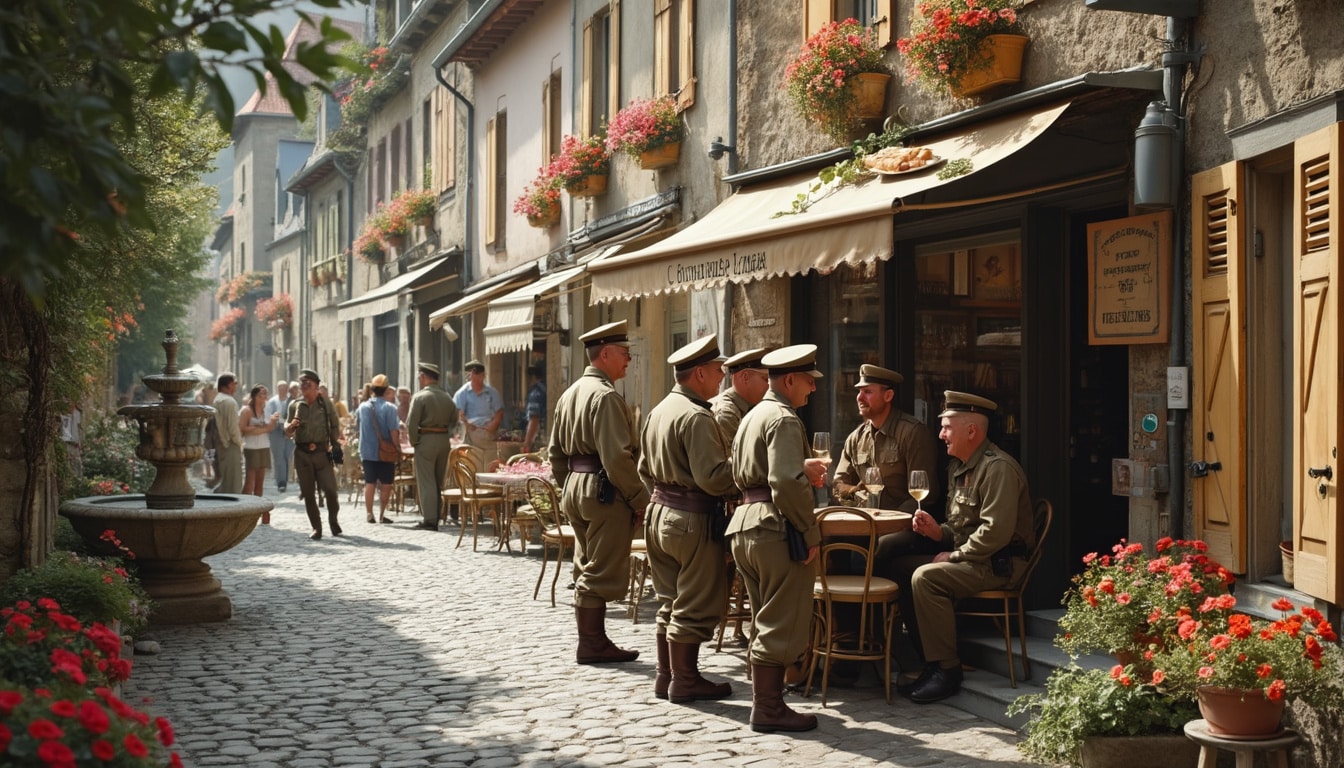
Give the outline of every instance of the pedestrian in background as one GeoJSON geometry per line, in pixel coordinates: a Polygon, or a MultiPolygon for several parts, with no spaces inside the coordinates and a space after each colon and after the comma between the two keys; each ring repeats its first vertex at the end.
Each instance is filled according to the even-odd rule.
{"type": "Polygon", "coordinates": [[[733,556],[749,596],[755,631],[748,650],[754,697],[749,721],[753,731],[803,731],[817,728],[817,716],[794,712],[783,700],[786,668],[796,668],[808,645],[815,576],[815,563],[821,538],[814,511],[813,487],[821,487],[827,466],[819,459],[811,458],[806,431],[795,410],[806,404],[822,374],[815,368],[816,345],[807,344],[785,347],[765,355],[761,363],[770,373],[770,388],[759,404],[744,416],[733,445],[733,475],[744,496],[728,526],[733,556]]]}
{"type": "Polygon", "coordinates": [[[276,393],[266,401],[264,416],[269,419],[274,416],[273,425],[267,435],[274,472],[275,489],[280,492],[286,491],[290,467],[290,461],[292,453],[292,443],[284,435],[284,416],[287,412],[290,387],[288,381],[282,380],[276,383],[276,393]]]}
{"type": "MultiPolygon", "coordinates": [[[[284,405],[282,413],[281,422],[287,421],[287,415],[292,407],[300,398],[301,388],[298,380],[290,380],[288,391],[288,400],[284,405]]],[[[291,436],[286,438],[287,461],[289,468],[288,482],[297,482],[297,475],[294,466],[294,457],[297,446],[291,436]]]]}
{"type": "Polygon", "coordinates": [[[675,351],[667,360],[674,368],[676,384],[668,395],[652,409],[641,433],[639,471],[645,486],[653,488],[644,532],[651,575],[659,604],[655,639],[658,656],[655,695],[676,703],[725,698],[732,693],[729,682],[714,683],[701,676],[697,664],[701,644],[711,639],[722,616],[728,596],[727,564],[722,534],[726,528],[725,499],[737,496],[724,434],[714,419],[708,399],[717,393],[724,374],[716,337],[711,334],[675,351]]]}
{"type": "Polygon", "coordinates": [[[545,368],[543,364],[536,364],[529,368],[531,383],[526,399],[525,416],[527,423],[522,448],[523,452],[531,452],[537,449],[539,439],[544,447],[546,439],[547,392],[545,378],[545,368]]]}
{"type": "Polygon", "coordinates": [[[409,387],[403,386],[396,387],[396,403],[398,419],[404,426],[409,416],[409,410],[412,397],[412,393],[409,387]]]}
{"type": "Polygon", "coordinates": [[[451,448],[451,433],[457,426],[458,411],[451,397],[439,386],[440,369],[435,365],[421,361],[418,365],[420,390],[412,397],[406,424],[408,439],[415,452],[413,462],[419,505],[423,520],[413,527],[420,530],[438,530],[442,500],[441,496],[447,472],[448,458],[451,448]]]}
{"type": "Polygon", "coordinates": [[[578,638],[576,661],[581,664],[634,661],[640,652],[617,647],[604,632],[607,602],[621,599],[627,592],[632,531],[641,524],[649,498],[636,466],[636,424],[626,400],[614,389],[614,382],[623,378],[631,360],[625,320],[598,327],[580,336],[590,362],[582,375],[560,397],[554,414],[548,451],[554,477],[562,490],[561,505],[575,532],[574,562],[577,571],[574,600],[578,638]]]}
{"type": "Polygon", "coordinates": [[[320,377],[312,369],[304,369],[299,376],[301,398],[291,405],[286,424],[286,435],[292,437],[296,443],[295,468],[301,493],[312,529],[310,540],[322,539],[322,525],[316,495],[320,490],[326,499],[330,528],[333,536],[341,536],[342,530],[338,522],[339,496],[333,463],[341,463],[343,458],[340,443],[340,425],[335,406],[319,393],[320,377]]]}
{"type": "MultiPolygon", "coordinates": [[[[217,440],[216,412],[212,411],[204,424],[203,435],[203,480],[207,489],[214,489],[218,483],[217,440]]],[[[207,405],[212,407],[216,392],[214,385],[205,383],[196,398],[196,402],[201,405],[207,405]]]]}
{"type": "MultiPolygon", "coordinates": [[[[239,417],[239,428],[242,435],[245,463],[244,494],[262,496],[266,472],[270,467],[271,456],[269,434],[278,421],[278,413],[267,418],[264,413],[269,392],[264,385],[256,385],[250,391],[239,417]]],[[[269,524],[269,512],[264,512],[261,520],[263,524],[269,524]]]]}
{"type": "Polygon", "coordinates": [[[494,456],[496,435],[503,417],[503,399],[493,386],[485,383],[485,366],[479,360],[470,360],[465,367],[469,380],[454,394],[453,398],[462,422],[464,441],[468,444],[482,449],[488,456],[494,456]]]}
{"type": "Polygon", "coordinates": [[[371,395],[357,409],[355,413],[358,429],[360,459],[362,464],[365,484],[364,490],[367,522],[374,523],[373,502],[376,487],[379,492],[380,501],[378,523],[390,523],[386,513],[396,470],[396,461],[384,459],[384,444],[396,455],[400,456],[400,435],[395,406],[383,396],[390,388],[385,374],[377,374],[371,381],[371,395]]]}
{"type": "Polygon", "coordinates": [[[216,385],[217,393],[213,402],[216,412],[216,451],[219,473],[218,492],[226,494],[240,494],[243,488],[243,469],[242,436],[239,426],[239,405],[233,396],[238,387],[237,377],[228,371],[218,376],[216,385]]]}

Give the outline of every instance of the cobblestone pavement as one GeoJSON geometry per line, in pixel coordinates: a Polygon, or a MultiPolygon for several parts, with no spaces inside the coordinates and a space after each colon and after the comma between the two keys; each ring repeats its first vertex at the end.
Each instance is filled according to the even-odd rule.
{"type": "Polygon", "coordinates": [[[820,716],[819,729],[799,735],[757,734],[747,728],[751,694],[741,649],[726,642],[722,653],[707,645],[700,660],[705,673],[733,681],[734,695],[723,702],[677,705],[653,697],[653,601],[645,600],[637,626],[626,617],[624,604],[612,604],[606,626],[615,643],[642,650],[641,659],[629,665],[581,666],[574,664],[575,630],[564,577],[552,609],[544,586],[539,601],[530,596],[541,564],[535,544],[526,556],[493,550],[494,539],[482,536],[481,551],[471,551],[470,532],[459,550],[455,526],[436,533],[410,530],[418,515],[401,515],[392,526],[366,524],[363,503],[341,505],[344,536],[309,542],[307,521],[295,491],[275,496],[272,526],[260,526],[237,548],[208,560],[232,599],[234,616],[228,623],[150,629],[162,652],[138,656],[125,695],[173,722],[186,765],[321,768],[328,766],[693,766],[988,766],[1024,763],[1012,732],[945,705],[917,706],[898,698],[889,706],[875,682],[832,691],[825,709],[818,698],[789,697],[791,706],[820,716]]]}

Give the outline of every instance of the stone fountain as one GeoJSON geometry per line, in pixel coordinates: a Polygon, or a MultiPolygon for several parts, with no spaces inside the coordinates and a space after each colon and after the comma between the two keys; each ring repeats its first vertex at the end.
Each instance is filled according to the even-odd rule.
{"type": "Polygon", "coordinates": [[[236,546],[251,533],[263,512],[269,512],[274,505],[261,497],[219,494],[196,494],[187,476],[189,466],[202,458],[204,422],[215,412],[212,406],[179,402],[198,382],[193,376],[182,374],[177,364],[178,337],[169,329],[162,344],[168,360],[161,373],[143,376],[144,385],[160,395],[161,401],[121,407],[117,414],[134,418],[139,424],[138,456],[156,466],[155,478],[145,494],[88,497],[62,503],[60,510],[84,540],[96,547],[108,546],[99,538],[110,529],[135,556],[141,582],[155,604],[149,620],[155,624],[185,624],[229,620],[233,604],[203,559],[236,546]]]}

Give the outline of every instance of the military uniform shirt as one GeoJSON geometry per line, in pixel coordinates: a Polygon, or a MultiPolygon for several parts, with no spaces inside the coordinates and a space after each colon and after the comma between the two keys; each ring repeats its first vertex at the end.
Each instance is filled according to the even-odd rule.
{"type": "Polygon", "coordinates": [[[949,472],[947,522],[942,525],[944,539],[952,542],[953,548],[948,558],[952,562],[985,562],[996,552],[1012,543],[1020,543],[1029,549],[1035,546],[1032,508],[1025,475],[1018,462],[986,439],[964,463],[953,457],[949,472]]]}
{"type": "Polygon", "coordinates": [[[937,448],[934,437],[928,428],[912,416],[893,407],[882,425],[876,428],[866,420],[847,437],[835,469],[834,482],[850,485],[861,484],[863,470],[871,466],[880,467],[884,481],[881,504],[873,505],[885,509],[896,509],[913,513],[919,507],[907,490],[910,470],[925,470],[930,482],[930,493],[923,502],[930,505],[940,497],[937,482],[937,448]]]}
{"type": "Polygon", "coordinates": [[[334,406],[324,397],[319,394],[310,406],[305,400],[300,399],[291,403],[289,411],[289,421],[296,417],[301,420],[294,434],[295,443],[300,446],[311,444],[329,443],[334,446],[339,441],[340,431],[339,421],[334,406]]]}
{"type": "Polygon", "coordinates": [[[408,440],[412,446],[417,446],[421,438],[420,429],[427,428],[450,431],[456,427],[458,410],[452,397],[436,383],[431,383],[420,390],[412,397],[406,421],[408,440]]]}
{"type": "Polygon", "coordinates": [[[618,494],[631,509],[638,511],[647,507],[649,496],[639,476],[636,464],[635,427],[633,416],[623,397],[615,390],[612,380],[598,368],[589,365],[582,376],[561,395],[555,409],[548,452],[557,487],[563,488],[570,473],[569,456],[596,455],[618,494]]]}
{"type": "Polygon", "coordinates": [[[773,503],[744,503],[737,508],[727,530],[728,535],[756,528],[783,531],[785,519],[802,533],[809,548],[820,544],[821,538],[814,511],[814,498],[811,484],[804,472],[804,461],[809,455],[804,425],[791,406],[772,390],[744,416],[733,444],[733,475],[738,488],[770,487],[773,503]]]}
{"type": "Polygon", "coordinates": [[[752,406],[734,389],[730,388],[710,400],[710,404],[714,419],[723,432],[730,448],[734,440],[744,414],[750,410],[752,406]]]}
{"type": "Polygon", "coordinates": [[[650,413],[641,436],[641,453],[639,461],[639,474],[650,488],[654,482],[698,490],[715,497],[736,496],[737,492],[728,458],[728,448],[706,402],[699,399],[691,390],[679,384],[650,413]]]}

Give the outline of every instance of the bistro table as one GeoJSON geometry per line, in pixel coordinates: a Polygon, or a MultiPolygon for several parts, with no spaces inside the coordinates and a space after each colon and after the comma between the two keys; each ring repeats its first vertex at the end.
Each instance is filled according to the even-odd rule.
{"type": "MultiPolygon", "coordinates": [[[[500,526],[499,537],[501,547],[506,547],[514,521],[514,513],[517,503],[528,501],[526,485],[529,478],[539,477],[549,482],[555,483],[548,466],[542,471],[530,472],[512,471],[476,472],[476,478],[478,485],[489,485],[501,488],[504,499],[504,506],[505,517],[500,526]]],[[[519,519],[520,527],[520,540],[523,554],[526,554],[529,531],[536,521],[526,521],[519,519]]]]}
{"type": "MultiPolygon", "coordinates": [[[[826,518],[822,532],[823,537],[865,536],[867,532],[867,523],[858,515],[843,513],[826,518]]],[[[863,508],[862,511],[872,516],[879,536],[911,529],[912,514],[903,511],[863,508]]],[[[815,509],[815,514],[820,515],[823,511],[837,508],[832,505],[815,509]]]]}

